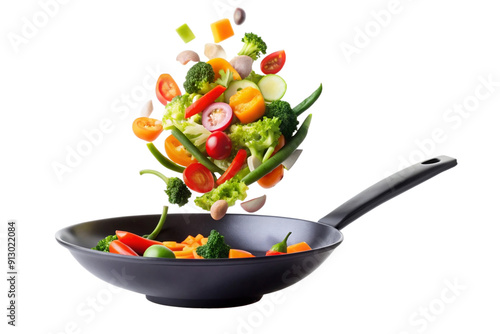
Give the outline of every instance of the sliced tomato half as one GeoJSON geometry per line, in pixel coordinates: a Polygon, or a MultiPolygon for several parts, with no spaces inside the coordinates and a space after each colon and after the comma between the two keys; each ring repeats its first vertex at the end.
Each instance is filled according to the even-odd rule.
{"type": "Polygon", "coordinates": [[[196,162],[191,164],[184,170],[183,174],[183,178],[185,183],[187,187],[196,192],[203,193],[208,192],[214,188],[215,181],[213,176],[209,169],[200,163],[196,162]]]}
{"type": "Polygon", "coordinates": [[[135,119],[132,126],[134,134],[139,138],[144,140],[150,142],[154,141],[163,131],[163,127],[160,121],[152,118],[144,117],[140,117],[135,119]]]}
{"type": "Polygon", "coordinates": [[[164,105],[165,105],[170,101],[176,96],[181,95],[181,91],[173,78],[168,74],[161,74],[157,81],[156,88],[156,95],[159,101],[164,105]]]}
{"type": "Polygon", "coordinates": [[[167,155],[171,160],[180,165],[186,167],[193,163],[197,161],[173,135],[169,135],[165,140],[165,150],[167,155]]]}
{"type": "Polygon", "coordinates": [[[271,188],[275,186],[276,184],[280,182],[284,175],[284,168],[282,164],[278,166],[274,169],[274,170],[264,176],[257,181],[260,186],[264,188],[271,188]]]}
{"type": "Polygon", "coordinates": [[[261,62],[261,71],[265,74],[275,74],[279,72],[281,70],[285,63],[286,59],[286,55],[284,50],[280,50],[270,54],[264,58],[261,62]]]}

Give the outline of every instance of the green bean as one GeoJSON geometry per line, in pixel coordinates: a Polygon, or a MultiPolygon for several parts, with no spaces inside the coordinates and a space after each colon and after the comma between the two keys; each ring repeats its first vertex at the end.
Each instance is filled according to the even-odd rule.
{"type": "Polygon", "coordinates": [[[242,180],[247,186],[253,183],[270,172],[278,166],[296,150],[298,146],[302,143],[306,136],[311,122],[312,114],[309,114],[296,133],[288,142],[284,147],[280,149],[277,153],[251,172],[245,176],[242,180]]]}
{"type": "Polygon", "coordinates": [[[172,127],[171,131],[174,136],[184,147],[190,154],[194,156],[197,161],[209,169],[211,172],[216,173],[222,174],[225,172],[218,167],[203,154],[180,130],[175,127],[172,127]]]}
{"type": "Polygon", "coordinates": [[[160,152],[157,149],[154,145],[154,144],[150,142],[147,145],[148,148],[153,155],[162,165],[171,170],[181,173],[183,173],[185,167],[176,164],[167,158],[160,152]]]}
{"type": "Polygon", "coordinates": [[[319,88],[315,90],[312,94],[300,103],[300,104],[293,108],[294,113],[298,116],[308,109],[319,97],[321,95],[322,89],[322,84],[320,84],[319,88]]]}

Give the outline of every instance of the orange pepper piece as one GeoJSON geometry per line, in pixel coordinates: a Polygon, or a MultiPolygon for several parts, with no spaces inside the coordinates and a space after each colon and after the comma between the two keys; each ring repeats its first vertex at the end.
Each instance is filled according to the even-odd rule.
{"type": "Polygon", "coordinates": [[[264,99],[261,93],[258,89],[251,87],[247,87],[235,93],[230,99],[229,103],[234,113],[241,123],[245,124],[253,122],[264,116],[266,107],[264,99]]]}
{"type": "Polygon", "coordinates": [[[211,28],[214,40],[214,43],[218,43],[234,35],[234,32],[229,19],[225,18],[211,24],[211,28]]]}
{"type": "Polygon", "coordinates": [[[240,75],[239,74],[228,61],[223,58],[214,58],[207,61],[207,63],[211,65],[214,71],[215,75],[215,80],[219,79],[221,76],[219,72],[221,70],[225,71],[226,73],[228,69],[233,75],[233,80],[240,80],[242,79],[240,75]]]}

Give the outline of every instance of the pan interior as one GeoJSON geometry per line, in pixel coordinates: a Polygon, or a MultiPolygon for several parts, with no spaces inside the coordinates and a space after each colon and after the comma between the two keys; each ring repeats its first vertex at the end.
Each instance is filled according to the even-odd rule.
{"type": "MultiPolygon", "coordinates": [[[[225,236],[226,242],[233,248],[243,249],[252,252],[256,255],[261,255],[273,245],[282,240],[288,232],[292,232],[288,240],[289,245],[303,241],[307,242],[313,249],[325,247],[338,243],[343,239],[339,231],[327,225],[304,220],[281,217],[238,214],[229,214],[219,221],[214,221],[209,214],[169,214],[164,228],[156,240],[182,242],[189,234],[194,236],[200,233],[207,237],[213,228],[225,236]]],[[[57,236],[61,240],[70,244],[86,248],[94,247],[98,241],[108,235],[115,234],[115,230],[123,230],[142,235],[150,233],[158,222],[160,215],[145,215],[141,216],[118,217],[93,221],[71,226],[60,231],[57,236]]]]}

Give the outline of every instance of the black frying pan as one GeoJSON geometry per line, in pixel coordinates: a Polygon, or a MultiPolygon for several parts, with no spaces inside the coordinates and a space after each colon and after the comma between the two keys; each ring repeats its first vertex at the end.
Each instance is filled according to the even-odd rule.
{"type": "Polygon", "coordinates": [[[232,307],[256,302],[265,294],[285,288],[299,281],[318,267],[344,239],[339,230],[375,207],[457,164],[456,159],[441,156],[409,167],[371,186],[316,222],[290,218],[253,215],[229,214],[215,223],[208,214],[169,214],[163,231],[158,236],[158,240],[183,240],[187,235],[200,233],[207,236],[214,227],[224,236],[227,243],[234,248],[249,250],[258,257],[235,259],[172,259],[135,257],[99,252],[90,249],[101,239],[119,229],[143,235],[154,229],[161,215],[130,216],[106,219],[77,224],[56,232],[56,240],[69,250],[84,267],[96,276],[114,285],[146,295],[148,300],[161,304],[186,307],[232,307]],[[277,256],[264,256],[265,251],[284,237],[289,231],[293,231],[287,243],[305,241],[314,249],[310,251],[277,256]]]}

